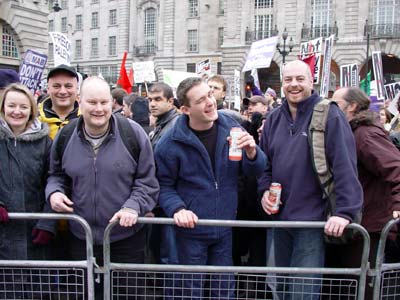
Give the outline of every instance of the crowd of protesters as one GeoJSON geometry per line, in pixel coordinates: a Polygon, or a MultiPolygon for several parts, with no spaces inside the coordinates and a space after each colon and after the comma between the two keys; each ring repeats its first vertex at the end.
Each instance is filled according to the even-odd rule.
{"type": "MultiPolygon", "coordinates": [[[[38,103],[29,90],[19,83],[17,73],[11,70],[0,70],[0,227],[4,235],[0,247],[0,259],[45,259],[82,260],[86,257],[85,235],[76,223],[46,220],[22,222],[8,219],[8,212],[47,212],[72,213],[84,218],[92,228],[94,252],[98,264],[102,264],[104,230],[109,223],[117,221],[119,225],[110,233],[112,262],[229,266],[243,264],[243,257],[248,256],[247,265],[255,266],[300,267],[357,267],[361,262],[362,240],[356,236],[344,245],[326,245],[324,235],[341,237],[347,226],[362,212],[361,225],[366,228],[371,238],[370,264],[375,262],[380,233],[390,219],[400,217],[400,153],[395,144],[400,144],[400,100],[398,104],[399,115],[391,116],[383,105],[379,114],[371,111],[369,97],[357,87],[343,88],[333,93],[334,104],[330,105],[325,134],[325,154],[333,176],[337,204],[332,215],[327,216],[327,201],[313,167],[308,136],[308,130],[314,107],[322,98],[313,90],[313,80],[308,65],[300,61],[291,61],[284,66],[282,72],[282,100],[270,86],[264,93],[250,80],[252,96],[243,98],[241,113],[228,109],[225,101],[227,82],[222,75],[211,76],[207,81],[201,78],[189,78],[182,81],[176,91],[176,99],[171,87],[161,82],[150,84],[146,98],[119,88],[111,90],[107,82],[98,76],[89,77],[79,84],[79,77],[73,66],[61,65],[50,70],[47,76],[47,95],[38,103]],[[325,229],[238,229],[195,226],[199,219],[294,221],[326,221],[325,229]],[[172,217],[176,226],[167,225],[150,227],[137,224],[138,217],[172,217]],[[236,146],[242,151],[241,161],[229,160],[232,127],[241,127],[236,146]],[[276,182],[282,185],[281,203],[278,214],[270,190],[271,184],[276,182]]],[[[216,278],[208,278],[211,299],[234,299],[235,285],[234,276],[228,273],[216,278]]],[[[184,277],[181,298],[205,298],[202,275],[184,277]]],[[[393,228],[388,240],[386,261],[399,261],[400,249],[397,244],[397,228],[393,228]]],[[[289,282],[276,282],[277,295],[301,293],[289,282]]],[[[319,284],[306,289],[304,299],[319,299],[319,284]]],[[[102,297],[102,287],[99,283],[96,287],[96,297],[102,297]]],[[[366,298],[371,299],[372,289],[367,285],[366,298]]]]}

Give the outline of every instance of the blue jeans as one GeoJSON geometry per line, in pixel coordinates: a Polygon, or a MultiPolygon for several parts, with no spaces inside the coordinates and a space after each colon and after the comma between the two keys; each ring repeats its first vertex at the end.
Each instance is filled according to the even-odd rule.
{"type": "MultiPolygon", "coordinates": [[[[277,267],[313,267],[320,268],[324,267],[325,248],[324,246],[323,229],[274,228],[273,233],[275,259],[277,267]]],[[[291,274],[277,281],[277,293],[280,299],[311,299],[316,300],[320,298],[320,293],[322,277],[320,274],[291,274]],[[318,278],[315,280],[307,279],[307,277],[318,278]],[[292,277],[302,277],[297,280],[292,277]]]]}
{"type": "MultiPolygon", "coordinates": [[[[220,238],[203,240],[182,236],[177,233],[176,237],[178,249],[179,263],[186,265],[201,265],[228,266],[232,266],[232,235],[231,230],[227,230],[227,234],[222,234],[220,238]]],[[[217,299],[221,300],[230,299],[234,299],[234,294],[235,284],[233,274],[225,273],[212,273],[209,287],[210,291],[210,299],[217,299]]],[[[183,292],[182,299],[201,299],[205,296],[204,289],[204,284],[207,280],[206,275],[193,273],[193,274],[182,274],[183,288],[183,292]]]]}

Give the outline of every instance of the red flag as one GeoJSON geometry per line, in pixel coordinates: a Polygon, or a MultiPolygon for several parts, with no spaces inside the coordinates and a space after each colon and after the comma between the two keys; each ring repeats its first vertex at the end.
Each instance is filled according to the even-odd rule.
{"type": "Polygon", "coordinates": [[[311,55],[303,59],[302,60],[299,56],[299,59],[306,63],[309,66],[312,78],[314,78],[315,68],[315,54],[311,55]]]}
{"type": "Polygon", "coordinates": [[[120,72],[119,80],[118,78],[117,84],[122,88],[128,93],[131,93],[132,85],[127,74],[127,73],[125,65],[127,56],[127,52],[125,50],[123,58],[121,65],[120,72]]]}

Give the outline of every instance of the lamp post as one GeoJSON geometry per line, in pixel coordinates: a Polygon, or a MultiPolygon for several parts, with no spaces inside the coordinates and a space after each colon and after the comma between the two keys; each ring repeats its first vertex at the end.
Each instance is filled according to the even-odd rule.
{"type": "Polygon", "coordinates": [[[278,51],[282,56],[282,63],[285,64],[285,58],[292,50],[294,46],[294,43],[292,37],[290,37],[288,45],[288,50],[286,47],[286,41],[288,37],[288,33],[285,26],[284,32],[282,34],[283,46],[281,50],[280,45],[281,47],[279,40],[276,46],[276,48],[278,51]]]}

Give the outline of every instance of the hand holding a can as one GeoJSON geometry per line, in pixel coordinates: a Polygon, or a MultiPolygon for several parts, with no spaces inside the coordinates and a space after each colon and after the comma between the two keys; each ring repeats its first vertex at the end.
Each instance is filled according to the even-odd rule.
{"type": "Polygon", "coordinates": [[[279,211],[279,207],[281,203],[281,190],[282,188],[280,184],[276,183],[272,183],[270,189],[265,191],[261,200],[262,207],[267,214],[269,215],[273,214],[277,214],[279,211]]]}
{"type": "Polygon", "coordinates": [[[241,160],[241,151],[244,150],[248,159],[250,160],[254,160],[256,156],[256,144],[254,139],[252,135],[238,127],[234,127],[231,131],[231,135],[227,138],[230,144],[230,160],[241,160]],[[235,154],[235,150],[236,152],[240,151],[240,153],[235,154]]]}
{"type": "Polygon", "coordinates": [[[196,223],[197,223],[198,219],[197,215],[192,212],[192,211],[184,209],[182,209],[175,213],[173,217],[176,225],[180,227],[189,228],[194,228],[196,223]]]}

